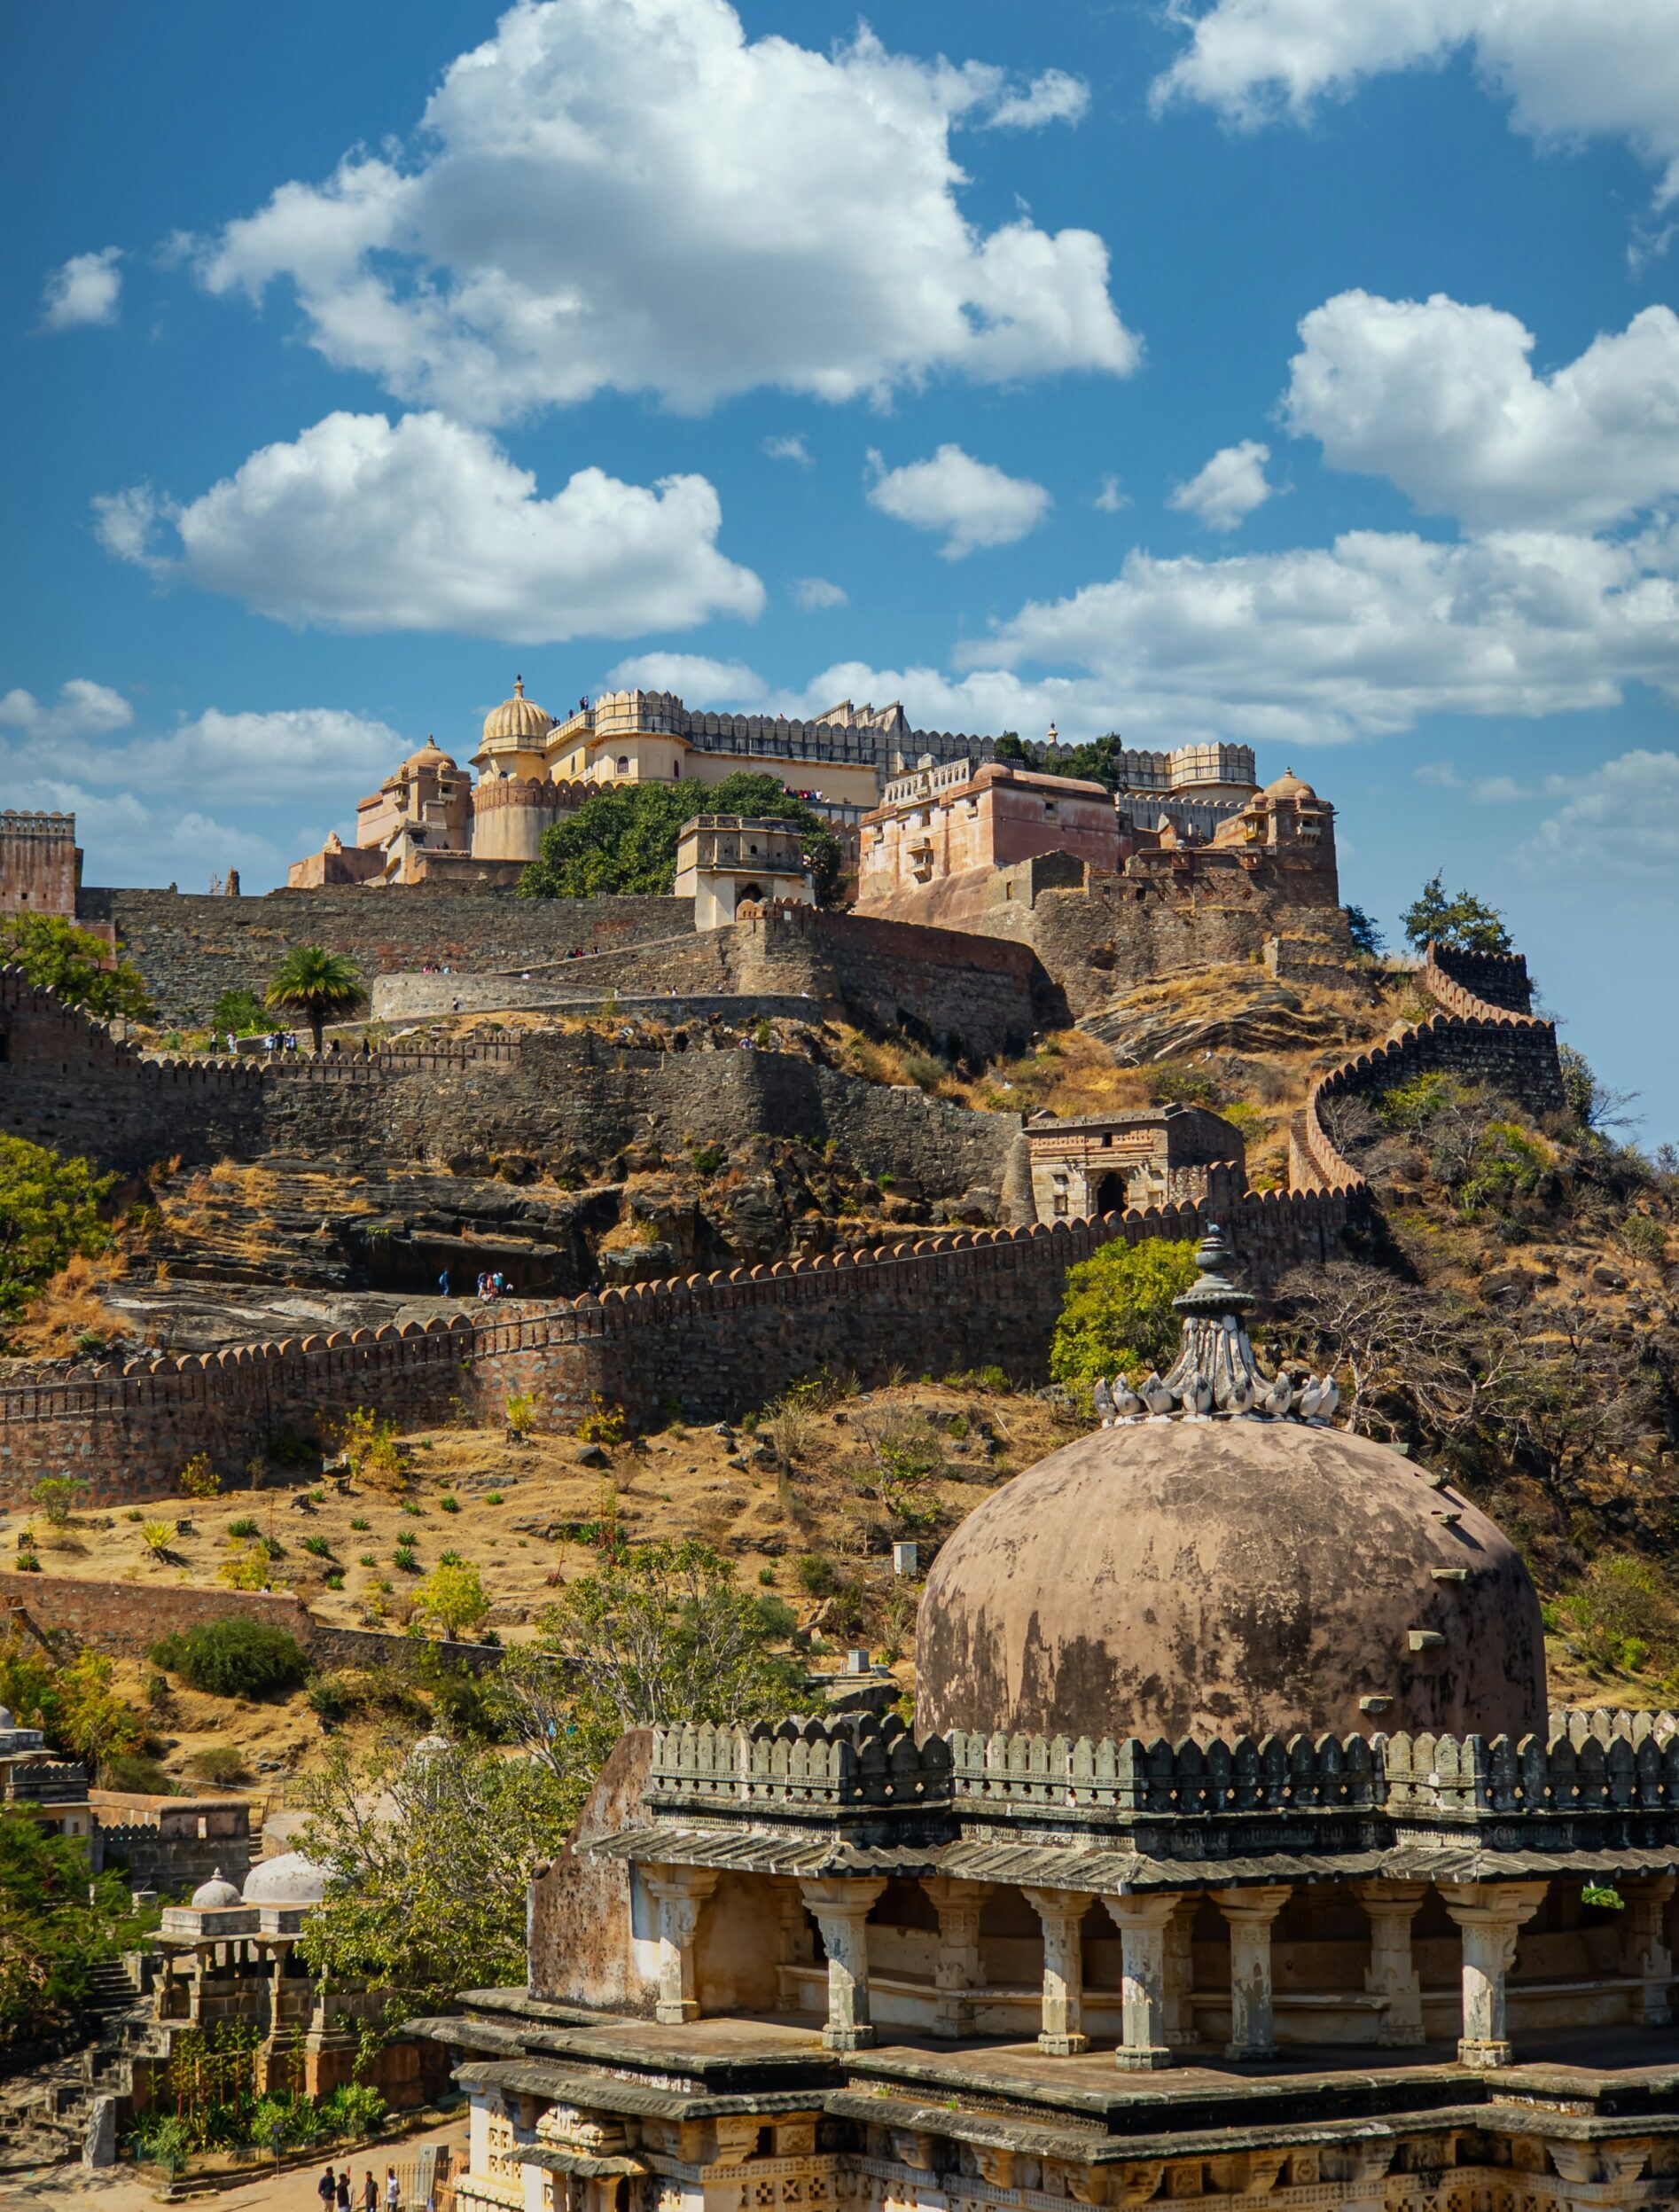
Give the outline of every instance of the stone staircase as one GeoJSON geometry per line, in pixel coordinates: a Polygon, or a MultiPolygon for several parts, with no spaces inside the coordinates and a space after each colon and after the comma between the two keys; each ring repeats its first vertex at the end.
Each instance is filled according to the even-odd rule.
{"type": "Polygon", "coordinates": [[[95,1969],[82,2021],[90,2038],[80,2049],[0,2085],[0,2174],[78,2161],[93,2165],[110,2164],[117,2153],[117,2114],[121,2101],[132,2094],[135,2060],[161,2047],[143,1986],[144,1977],[140,1956],[131,1960],[107,1962],[95,1969]]]}

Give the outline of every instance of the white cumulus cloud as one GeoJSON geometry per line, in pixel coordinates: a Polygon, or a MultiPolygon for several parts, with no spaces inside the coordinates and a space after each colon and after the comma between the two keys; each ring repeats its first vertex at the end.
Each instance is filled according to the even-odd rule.
{"type": "Polygon", "coordinates": [[[1392,301],[1354,290],[1336,296],[1304,317],[1284,408],[1290,429],[1319,440],[1332,467],[1387,477],[1422,510],[1454,515],[1472,528],[1599,528],[1679,496],[1679,316],[1662,305],[1644,309],[1621,332],[1599,335],[1575,360],[1537,376],[1530,362],[1535,337],[1511,314],[1435,294],[1425,301],[1392,301]]]}
{"type": "Polygon", "coordinates": [[[878,510],[918,529],[945,534],[941,553],[948,559],[961,559],[979,549],[1010,543],[1027,535],[1041,522],[1053,502],[1048,490],[1031,480],[1012,478],[993,465],[974,459],[954,442],[940,446],[932,458],[886,470],[879,454],[871,450],[868,459],[872,475],[865,496],[878,510]]]}
{"type": "Polygon", "coordinates": [[[1082,80],[1058,68],[1048,69],[1019,90],[1004,93],[980,119],[982,127],[993,129],[1035,129],[1053,121],[1079,122],[1089,109],[1089,90],[1082,80]]]}
{"type": "Polygon", "coordinates": [[[1191,513],[1212,528],[1230,532],[1273,495],[1264,472],[1270,457],[1269,446],[1248,439],[1215,453],[1195,476],[1175,489],[1167,503],[1173,509],[1191,513]]]}
{"type": "Polygon", "coordinates": [[[132,722],[134,710],[129,701],[115,690],[87,678],[71,678],[61,684],[57,702],[43,706],[27,690],[14,687],[0,696],[0,723],[31,738],[55,740],[99,735],[125,727],[132,722]]]}
{"type": "Polygon", "coordinates": [[[72,256],[50,274],[43,287],[42,327],[55,332],[78,327],[114,324],[118,318],[122,277],[121,268],[121,249],[113,246],[72,256]]]}
{"type": "Polygon", "coordinates": [[[957,653],[964,669],[1073,669],[1082,703],[1151,742],[1220,733],[1253,742],[1315,743],[1403,731],[1431,713],[1526,717],[1618,704],[1627,684],[1647,683],[1679,701],[1679,539],[1664,533],[1620,544],[1561,534],[1507,534],[1447,545],[1409,533],[1353,532],[1327,547],[1206,560],[1130,554],[1118,576],[1059,599],[1031,603],[957,653]]]}
{"type": "Polygon", "coordinates": [[[716,551],[721,504],[706,478],[682,474],[644,489],[585,467],[549,498],[487,434],[428,412],[389,419],[340,412],[249,457],[235,473],[184,505],[161,501],[143,489],[96,501],[101,539],[116,556],[241,598],[258,611],[293,623],[355,631],[439,629],[529,643],[685,628],[716,615],[755,616],[765,597],[758,577],[716,551]]]}
{"type": "Polygon", "coordinates": [[[1552,779],[1569,793],[1562,806],[1542,824],[1517,856],[1532,871],[1551,879],[1570,875],[1616,881],[1632,875],[1671,895],[1679,867],[1679,752],[1635,749],[1567,779],[1552,779]]]}
{"type": "Polygon", "coordinates": [[[1188,46],[1154,86],[1157,103],[1180,97],[1208,104],[1238,123],[1253,124],[1281,113],[1302,121],[1322,99],[1346,98],[1368,76],[1438,65],[1467,50],[1488,90],[1510,102],[1514,128],[1542,142],[1572,142],[1599,136],[1620,139],[1662,172],[1658,199],[1679,193],[1679,19],[1671,0],[1217,0],[1204,8],[1192,0],[1170,0],[1168,13],[1189,35],[1188,46]]]}
{"type": "Polygon", "coordinates": [[[261,296],[278,278],[293,287],[311,340],[332,363],[371,373],[401,399],[492,422],[608,389],[652,392],[683,409],[766,385],[847,401],[948,373],[990,382],[1069,369],[1127,372],[1138,354],[1109,296],[1107,248],[1087,229],[1045,232],[1024,217],[988,231],[966,215],[950,134],[965,124],[1025,128],[1082,112],[1082,87],[1055,71],[1026,86],[996,67],[894,55],[868,29],[822,53],[780,35],[749,40],[728,0],[517,0],[486,42],[449,66],[408,150],[348,154],[326,181],[283,184],[262,207],[200,245],[196,266],[210,291],[261,296]]]}
{"type": "Polygon", "coordinates": [[[836,609],[848,605],[848,595],[840,585],[824,578],[812,576],[794,579],[791,590],[797,605],[808,611],[816,611],[836,609]]]}
{"type": "Polygon", "coordinates": [[[765,436],[761,449],[766,457],[774,459],[788,461],[807,468],[813,465],[813,458],[801,434],[772,435],[765,436]]]}

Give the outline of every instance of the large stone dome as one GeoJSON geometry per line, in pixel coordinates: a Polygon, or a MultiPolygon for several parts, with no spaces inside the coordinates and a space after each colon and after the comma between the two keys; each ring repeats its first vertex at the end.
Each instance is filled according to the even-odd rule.
{"type": "Polygon", "coordinates": [[[966,1520],[941,1551],[926,1585],[917,1631],[918,1727],[1124,1737],[1419,1731],[1519,1734],[1545,1725],[1543,1637],[1536,1596],[1519,1555],[1490,1520],[1390,1449],[1334,1428],[1282,1419],[1135,1420],[1071,1443],[1003,1487],[966,1520]]]}
{"type": "Polygon", "coordinates": [[[484,746],[510,743],[540,743],[554,726],[554,720],[540,705],[525,696],[522,676],[517,678],[513,695],[489,712],[482,726],[482,739],[484,746]]]}

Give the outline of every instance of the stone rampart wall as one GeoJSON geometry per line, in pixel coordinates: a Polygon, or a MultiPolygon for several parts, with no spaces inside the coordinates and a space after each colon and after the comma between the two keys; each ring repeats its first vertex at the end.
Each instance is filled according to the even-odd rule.
{"type": "MultiPolygon", "coordinates": [[[[160,1638],[231,1616],[254,1620],[290,1632],[322,1666],[357,1669],[413,1658],[415,1640],[400,1632],[355,1629],[316,1620],[300,1598],[289,1592],[254,1592],[173,1584],[60,1577],[0,1570],[0,1623],[12,1609],[21,1609],[42,1632],[65,1631],[73,1641],[121,1658],[144,1659],[160,1638]]],[[[479,1671],[498,1663],[502,1651],[496,1645],[449,1644],[449,1655],[479,1671]]]]}
{"type": "Polygon", "coordinates": [[[1277,864],[1262,864],[1202,878],[1186,871],[1181,883],[1141,882],[1126,876],[1092,878],[1084,890],[1044,890],[1031,906],[989,907],[974,926],[1029,944],[1059,987],[1075,1020],[1144,983],[1225,963],[1259,960],[1270,936],[1311,937],[1350,950],[1343,910],[1325,900],[1323,884],[1315,871],[1292,872],[1277,864]]]}
{"type": "Polygon", "coordinates": [[[867,1174],[888,1173],[935,1200],[1000,1186],[1019,1117],[982,1114],[862,1080],[789,1053],[620,1045],[585,1033],[551,1032],[328,1058],[149,1059],[11,972],[0,971],[0,1129],[128,1171],[170,1158],[195,1162],[271,1153],[450,1163],[516,1156],[542,1167],[563,1159],[605,1164],[633,1140],[679,1153],[691,1143],[735,1144],[747,1132],[826,1143],[867,1174]]]}
{"type": "MultiPolygon", "coordinates": [[[[280,1425],[305,1426],[319,1409],[366,1403],[415,1427],[442,1419],[458,1402],[486,1421],[499,1417],[510,1390],[532,1394],[543,1428],[569,1427],[597,1394],[621,1403],[638,1425],[661,1420],[674,1401],[690,1419],[734,1418],[800,1378],[829,1368],[876,1382],[897,1367],[937,1374],[995,1363],[1022,1380],[1041,1379],[1067,1268],[1113,1239],[1199,1238],[1209,1218],[1204,1207],[1186,1205],[1030,1230],[983,1231],[619,1291],[511,1318],[495,1316],[248,1348],[189,1358],[129,1362],[121,1370],[82,1368],[0,1390],[0,1499],[16,1500],[43,1473],[84,1473],[98,1503],[121,1503],[168,1493],[186,1458],[201,1450],[230,1474],[280,1425]]],[[[1251,1280],[1265,1286],[1294,1264],[1331,1257],[1348,1215],[1343,1195],[1251,1194],[1222,1222],[1251,1280]]]]}
{"type": "MultiPolygon", "coordinates": [[[[1385,1092],[1428,1072],[1444,1072],[1488,1085],[1540,1120],[1566,1107],[1554,1024],[1478,997],[1459,978],[1456,965],[1471,956],[1441,956],[1432,942],[1418,979],[1443,1011],[1320,1078],[1290,1134],[1290,1181],[1295,1189],[1366,1192],[1365,1178],[1338,1150],[1324,1120],[1324,1109],[1339,1098],[1385,1092]]],[[[1527,995],[1525,960],[1500,960],[1490,979],[1511,998],[1527,995]]]]}
{"type": "Polygon", "coordinates": [[[233,898],[152,890],[83,887],[77,911],[87,919],[114,924],[128,957],[137,967],[166,1020],[206,1023],[220,993],[230,988],[262,989],[283,955],[298,944],[317,943],[353,957],[364,977],[431,965],[461,969],[512,968],[670,935],[691,926],[691,900],[629,897],[577,901],[519,898],[510,889],[355,886],[276,891],[263,897],[233,898]]]}

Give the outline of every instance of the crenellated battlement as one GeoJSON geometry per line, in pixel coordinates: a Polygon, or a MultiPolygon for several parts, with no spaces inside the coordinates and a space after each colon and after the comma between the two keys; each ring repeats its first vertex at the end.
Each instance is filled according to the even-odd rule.
{"type": "Polygon", "coordinates": [[[1441,1011],[1326,1074],[1315,1085],[1291,1135],[1291,1181],[1297,1188],[1332,1190],[1362,1199],[1370,1188],[1364,1177],[1339,1151],[1324,1121],[1323,1109],[1339,1098],[1383,1092],[1425,1072],[1447,1067],[1472,1081],[1488,1081],[1539,1116],[1561,1111],[1565,1104],[1554,1025],[1525,1011],[1530,994],[1524,957],[1444,952],[1431,941],[1417,978],[1441,1011]],[[1495,997],[1479,996],[1477,987],[1500,994],[1495,997]]]}
{"type": "Polygon", "coordinates": [[[1218,1831],[1253,1820],[1322,1821],[1327,1850],[1402,1842],[1411,1830],[1497,1826],[1508,1832],[1481,1845],[1557,1848],[1556,1832],[1620,1819],[1656,1820],[1670,1839],[1679,1817],[1679,1723],[1670,1713],[1620,1712],[1573,1720],[1548,1736],[1347,1735],[1155,1739],[952,1732],[916,1737],[898,1717],[800,1718],[752,1728],[710,1727],[658,1730],[644,1804],[654,1818],[844,1826],[855,1821],[942,1825],[942,1841],[980,1837],[996,1825],[1026,1842],[1051,1830],[1150,1829],[1149,1849],[1168,1852],[1171,1830],[1193,1831],[1193,1849],[1208,1851],[1218,1831]]]}

